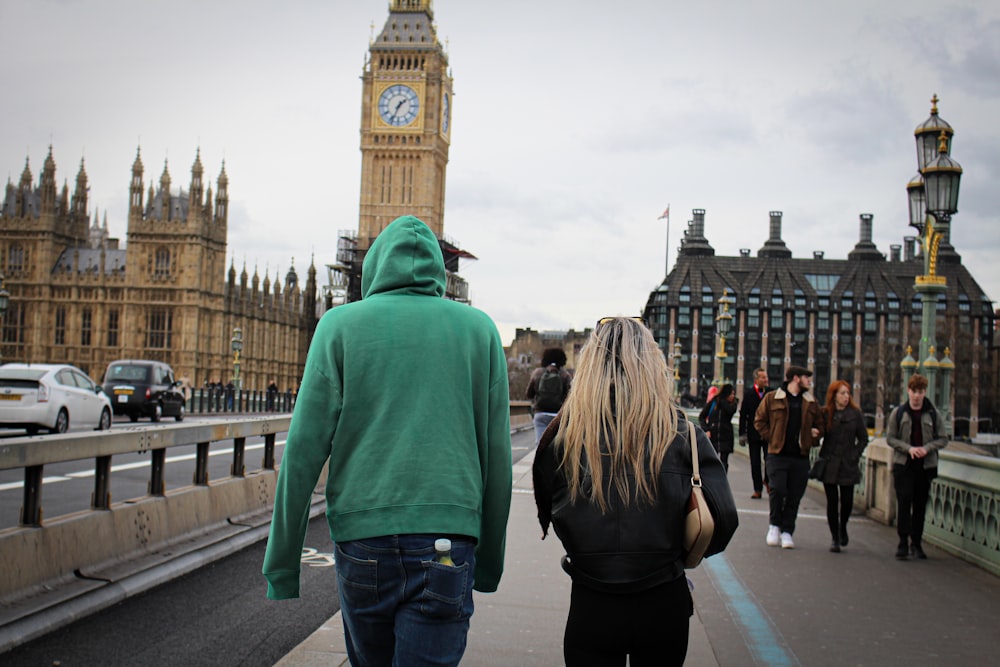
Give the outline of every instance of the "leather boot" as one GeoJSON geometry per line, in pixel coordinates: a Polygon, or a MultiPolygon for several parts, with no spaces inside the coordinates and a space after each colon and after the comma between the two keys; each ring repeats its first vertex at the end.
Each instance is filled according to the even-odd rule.
{"type": "Polygon", "coordinates": [[[899,560],[907,560],[909,555],[909,551],[906,536],[901,536],[899,544],[895,553],[895,557],[899,560]]]}

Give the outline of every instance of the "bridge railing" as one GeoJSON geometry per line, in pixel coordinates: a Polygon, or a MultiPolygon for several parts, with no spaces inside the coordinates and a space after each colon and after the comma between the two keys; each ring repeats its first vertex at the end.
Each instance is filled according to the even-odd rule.
{"type": "Polygon", "coordinates": [[[202,424],[170,424],[154,428],[124,427],[98,433],[72,434],[8,439],[0,443],[0,470],[24,469],[23,499],[18,526],[0,529],[0,551],[5,565],[0,569],[0,625],[18,613],[17,601],[56,590],[63,584],[85,581],[111,581],[129,568],[124,563],[143,563],[148,568],[175,552],[182,541],[194,542],[210,533],[231,535],[252,527],[255,521],[240,521],[241,517],[260,514],[259,523],[266,523],[266,515],[273,502],[276,434],[289,429],[289,415],[246,418],[202,424]],[[44,473],[46,466],[75,461],[93,461],[93,488],[88,509],[50,518],[43,516],[44,473]],[[110,489],[113,457],[136,453],[150,456],[148,494],[111,505],[110,489]],[[169,464],[192,466],[192,485],[165,490],[166,453],[173,447],[196,445],[194,461],[169,464]],[[209,448],[218,442],[228,442],[233,454],[228,477],[211,481],[208,472],[209,448]],[[246,472],[246,439],[259,436],[264,438],[264,451],[259,467],[246,472]]]}

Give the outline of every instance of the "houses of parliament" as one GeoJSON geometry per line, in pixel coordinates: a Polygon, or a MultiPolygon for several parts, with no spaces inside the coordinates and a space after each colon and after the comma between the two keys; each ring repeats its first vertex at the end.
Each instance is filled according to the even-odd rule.
{"type": "Polygon", "coordinates": [[[132,162],[126,242],[122,248],[91,208],[85,164],[81,161],[73,186],[57,187],[56,163],[51,146],[36,180],[27,160],[18,182],[8,182],[0,213],[0,265],[11,300],[3,318],[0,351],[3,361],[72,363],[99,380],[110,360],[142,357],[170,363],[177,377],[188,377],[194,385],[228,380],[233,374],[232,338],[235,327],[242,329],[241,384],[245,389],[261,389],[274,380],[282,390],[298,386],[313,330],[323,309],[360,298],[360,274],[365,253],[378,233],[400,214],[415,214],[427,223],[439,239],[447,270],[447,297],[467,302],[467,284],[458,274],[458,259],[475,259],[444,235],[445,182],[450,143],[453,85],[447,55],[436,33],[431,0],[391,0],[384,28],[371,41],[362,76],[361,175],[358,229],[341,233],[334,264],[327,265],[331,282],[320,295],[314,263],[309,266],[303,285],[293,265],[282,280],[225,267],[230,191],[224,163],[213,185],[206,178],[200,151],[196,149],[187,188],[175,186],[166,163],[157,182],[147,176],[140,149],[132,162]]]}
{"type": "Polygon", "coordinates": [[[232,373],[231,337],[235,327],[243,330],[243,387],[262,388],[273,380],[282,388],[296,387],[316,318],[316,270],[310,265],[305,285],[301,285],[293,265],[283,280],[248,276],[245,266],[238,279],[234,265],[225,270],[229,202],[228,179],[223,164],[214,189],[205,181],[200,152],[196,152],[187,189],[175,188],[166,163],[157,184],[146,185],[140,152],[135,155],[129,191],[127,242],[124,248],[108,232],[107,224],[89,216],[88,175],[81,161],[71,196],[67,185],[57,188],[56,165],[51,146],[36,184],[28,161],[17,184],[8,181],[0,215],[0,265],[11,300],[3,319],[0,352],[4,361],[74,364],[99,381],[108,362],[123,358],[155,359],[170,364],[178,377],[187,377],[195,384],[228,380],[232,373]]]}

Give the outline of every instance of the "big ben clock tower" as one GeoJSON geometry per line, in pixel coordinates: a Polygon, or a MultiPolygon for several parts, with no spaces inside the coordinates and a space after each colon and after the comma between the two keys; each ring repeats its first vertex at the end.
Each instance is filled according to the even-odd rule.
{"type": "Polygon", "coordinates": [[[384,27],[371,44],[363,75],[361,134],[362,165],[358,249],[363,254],[382,230],[399,215],[412,214],[426,222],[439,239],[443,236],[446,170],[449,150],[452,97],[452,79],[448,70],[448,59],[437,37],[431,0],[390,0],[389,15],[384,27]]]}

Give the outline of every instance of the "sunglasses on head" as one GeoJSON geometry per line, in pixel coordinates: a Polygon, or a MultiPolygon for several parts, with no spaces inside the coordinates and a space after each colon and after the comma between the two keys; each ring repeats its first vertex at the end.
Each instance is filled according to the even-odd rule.
{"type": "MultiPolygon", "coordinates": [[[[599,326],[612,322],[620,317],[611,316],[600,318],[597,322],[597,326],[599,326]]],[[[626,317],[622,319],[630,319],[639,323],[645,326],[646,324],[642,317],[626,317]]]]}

